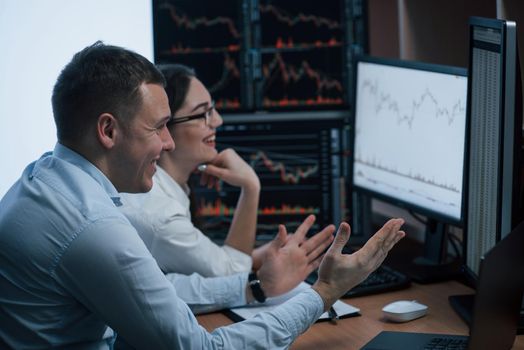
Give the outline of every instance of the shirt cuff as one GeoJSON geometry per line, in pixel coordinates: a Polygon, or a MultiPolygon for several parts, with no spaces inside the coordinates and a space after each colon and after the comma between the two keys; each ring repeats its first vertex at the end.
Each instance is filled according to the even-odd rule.
{"type": "Polygon", "coordinates": [[[309,288],[278,307],[274,311],[274,316],[279,319],[284,323],[288,325],[288,329],[292,335],[293,339],[297,337],[308,329],[321,316],[324,311],[324,302],[318,293],[311,288],[309,288]]]}

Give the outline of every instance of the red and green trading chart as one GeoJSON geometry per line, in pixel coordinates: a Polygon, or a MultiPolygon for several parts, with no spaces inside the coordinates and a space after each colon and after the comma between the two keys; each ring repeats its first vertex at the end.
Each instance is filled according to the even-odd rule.
{"type": "MultiPolygon", "coordinates": [[[[307,215],[314,214],[318,217],[315,229],[347,216],[345,189],[346,183],[344,174],[346,170],[344,144],[345,131],[340,120],[321,120],[296,122],[286,121],[266,123],[261,122],[227,123],[217,132],[217,141],[219,149],[234,148],[245,161],[252,166],[260,178],[262,187],[259,206],[257,231],[259,240],[271,239],[278,229],[278,224],[285,224],[291,233],[307,215]]],[[[231,223],[240,189],[219,182],[216,188],[210,190],[198,186],[198,178],[194,178],[192,187],[194,210],[194,216],[203,231],[215,237],[225,236],[231,223]]]]}
{"type": "Polygon", "coordinates": [[[346,61],[350,46],[346,37],[352,25],[352,21],[342,18],[346,12],[347,0],[327,0],[322,3],[298,0],[275,1],[263,0],[234,0],[212,1],[174,0],[153,0],[155,59],[156,63],[182,63],[195,68],[198,76],[208,88],[216,102],[216,106],[224,112],[241,112],[259,110],[278,111],[343,109],[348,107],[347,74],[348,65],[346,61]]]}

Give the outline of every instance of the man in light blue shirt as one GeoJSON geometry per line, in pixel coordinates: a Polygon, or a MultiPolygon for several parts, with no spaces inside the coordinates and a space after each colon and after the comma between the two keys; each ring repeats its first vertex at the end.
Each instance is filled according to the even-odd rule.
{"type": "Polygon", "coordinates": [[[96,43],[78,53],[61,73],[54,88],[52,102],[58,137],[55,149],[27,167],[22,175],[0,202],[0,345],[18,349],[60,347],[94,349],[108,349],[112,347],[115,332],[133,347],[150,349],[195,348],[286,348],[347,290],[360,282],[383,261],[386,254],[404,234],[400,229],[402,219],[390,220],[359,252],[344,256],[341,251],[349,236],[349,225],[342,223],[334,242],[320,263],[322,250],[329,245],[334,228],[329,226],[318,234],[321,238],[309,245],[295,237],[303,237],[313,223],[314,218],[308,218],[291,239],[282,234],[271,244],[265,261],[254,281],[248,283],[246,274],[207,279],[195,275],[187,276],[164,275],[132,226],[117,208],[121,204],[118,192],[145,192],[150,189],[160,152],[173,150],[174,144],[165,126],[171,115],[161,75],[151,63],[141,56],[122,48],[96,43]],[[249,320],[208,332],[199,326],[185,300],[197,308],[207,309],[237,306],[289,291],[320,264],[319,281],[309,290],[297,296],[271,312],[263,313],[249,320]]]}

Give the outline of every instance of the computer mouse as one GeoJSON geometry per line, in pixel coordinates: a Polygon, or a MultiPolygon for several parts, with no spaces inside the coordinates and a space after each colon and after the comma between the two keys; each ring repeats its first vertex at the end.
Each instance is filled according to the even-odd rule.
{"type": "Polygon", "coordinates": [[[415,301],[400,300],[388,304],[382,308],[384,317],[389,320],[395,322],[405,322],[413,320],[419,318],[423,316],[427,313],[428,307],[422,304],[415,301]]]}

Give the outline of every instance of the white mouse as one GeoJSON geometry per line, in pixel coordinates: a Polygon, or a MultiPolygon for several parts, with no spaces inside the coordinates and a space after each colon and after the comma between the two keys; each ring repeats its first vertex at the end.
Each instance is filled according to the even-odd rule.
{"type": "Polygon", "coordinates": [[[415,301],[400,300],[391,303],[384,306],[382,310],[385,317],[389,320],[396,322],[405,322],[419,318],[423,316],[427,313],[428,307],[422,304],[415,301]]]}

